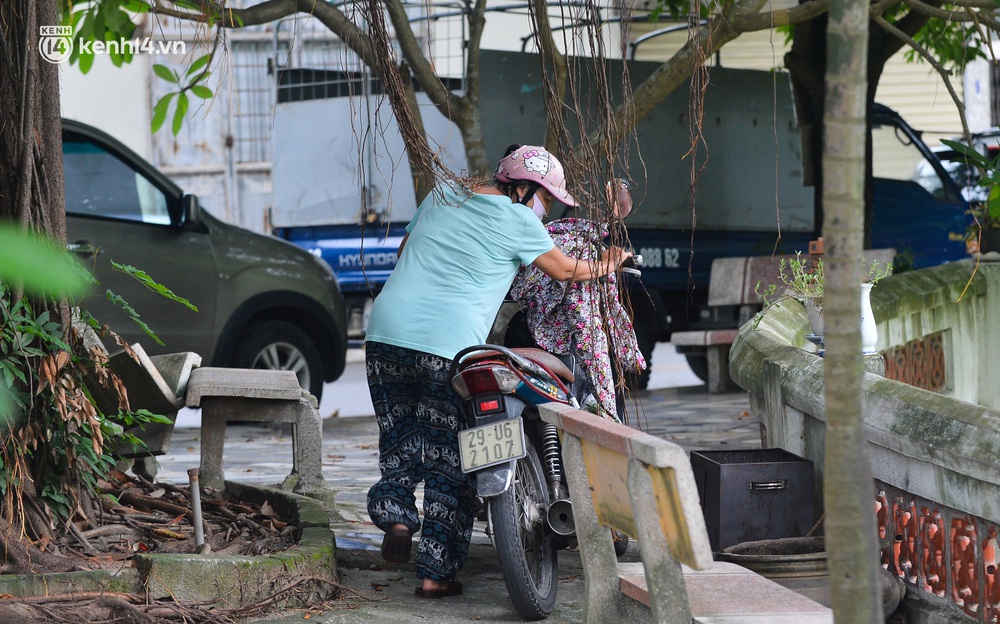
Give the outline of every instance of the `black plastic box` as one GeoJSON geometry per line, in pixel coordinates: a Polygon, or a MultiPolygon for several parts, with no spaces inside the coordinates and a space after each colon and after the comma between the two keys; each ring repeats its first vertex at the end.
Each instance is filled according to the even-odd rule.
{"type": "Polygon", "coordinates": [[[781,449],[757,449],[753,450],[692,451],[690,457],[713,552],[720,552],[730,546],[749,541],[806,536],[815,523],[813,497],[813,462],[781,449]]]}

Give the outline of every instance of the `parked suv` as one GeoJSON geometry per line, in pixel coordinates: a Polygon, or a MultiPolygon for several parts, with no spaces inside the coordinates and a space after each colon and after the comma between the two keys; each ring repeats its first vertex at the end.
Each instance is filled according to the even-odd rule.
{"type": "Polygon", "coordinates": [[[201,354],[204,365],[249,368],[291,369],[297,373],[302,386],[319,398],[324,383],[336,380],[344,370],[347,345],[345,305],[330,265],[296,246],[272,236],[258,234],[224,223],[200,208],[196,197],[185,193],[166,176],[108,134],[75,121],[63,120],[63,144],[68,246],[96,275],[102,290],[109,289],[129,303],[165,344],[160,346],[102,296],[91,295],[83,302],[96,318],[133,343],[139,341],[150,354],[191,351],[201,354]],[[196,312],[154,293],[129,276],[112,268],[111,261],[139,268],[198,308],[196,312]]]}

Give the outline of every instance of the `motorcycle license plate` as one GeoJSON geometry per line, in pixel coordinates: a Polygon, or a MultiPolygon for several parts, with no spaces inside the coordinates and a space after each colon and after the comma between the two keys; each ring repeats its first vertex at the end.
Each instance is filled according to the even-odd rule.
{"type": "Polygon", "coordinates": [[[459,436],[460,459],[463,472],[470,472],[501,463],[521,458],[526,455],[522,422],[520,417],[460,431],[459,436]]]}

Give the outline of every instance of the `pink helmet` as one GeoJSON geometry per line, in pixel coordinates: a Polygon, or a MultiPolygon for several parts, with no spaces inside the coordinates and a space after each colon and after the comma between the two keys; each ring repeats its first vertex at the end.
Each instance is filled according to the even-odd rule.
{"type": "Polygon", "coordinates": [[[563,166],[557,158],[543,147],[526,145],[518,148],[500,160],[494,175],[498,181],[506,183],[522,182],[527,183],[537,183],[546,189],[559,201],[568,206],[576,206],[577,202],[566,190],[566,181],[563,166]]]}

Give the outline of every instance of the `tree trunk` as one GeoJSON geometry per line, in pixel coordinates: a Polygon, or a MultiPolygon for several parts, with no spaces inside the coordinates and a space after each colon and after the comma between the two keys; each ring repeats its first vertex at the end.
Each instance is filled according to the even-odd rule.
{"type": "Polygon", "coordinates": [[[0,5],[0,59],[4,66],[0,72],[0,219],[15,221],[26,228],[47,233],[60,240],[65,241],[65,218],[63,186],[58,66],[43,60],[39,52],[39,27],[57,24],[54,1],[7,0],[0,5]]]}
{"type": "MultiPolygon", "coordinates": [[[[65,244],[65,220],[58,66],[43,59],[39,49],[40,27],[57,25],[55,5],[51,0],[7,0],[0,4],[0,96],[0,221],[15,223],[26,230],[46,234],[65,244]]],[[[0,552],[4,562],[0,573],[33,573],[75,570],[75,564],[67,559],[40,551],[26,536],[25,527],[10,523],[8,519],[18,517],[24,523],[26,516],[13,509],[16,500],[28,510],[37,504],[37,493],[32,479],[23,478],[17,492],[12,488],[5,493],[0,511],[0,552]]],[[[57,319],[62,307],[50,302],[36,301],[34,305],[36,312],[50,306],[57,319]]],[[[0,447],[18,443],[19,438],[12,436],[0,440],[0,447]]],[[[5,470],[13,470],[11,462],[4,461],[5,470]]],[[[6,450],[1,450],[5,461],[8,457],[6,450]]]]}
{"type": "Polygon", "coordinates": [[[824,221],[823,204],[823,173],[821,165],[823,150],[823,127],[827,46],[826,35],[828,18],[826,14],[804,23],[796,25],[791,49],[785,56],[785,64],[790,73],[803,153],[803,184],[813,185],[815,225],[818,233],[824,221]]]}
{"type": "Polygon", "coordinates": [[[865,76],[869,25],[866,3],[855,0],[831,0],[827,32],[828,52],[826,66],[823,166],[825,219],[823,223],[825,286],[824,309],[826,325],[825,394],[827,421],[825,440],[824,492],[826,549],[830,570],[831,599],[837,624],[877,624],[883,622],[877,539],[873,501],[875,493],[862,417],[864,371],[861,353],[860,296],[857,261],[862,255],[862,227],[864,210],[868,88],[866,82],[857,78],[865,76]]]}

